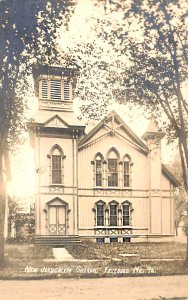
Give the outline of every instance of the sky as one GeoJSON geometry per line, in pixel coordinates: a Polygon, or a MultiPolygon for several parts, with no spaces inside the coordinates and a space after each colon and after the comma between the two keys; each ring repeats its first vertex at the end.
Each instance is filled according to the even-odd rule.
{"type": "MultiPolygon", "coordinates": [[[[34,186],[35,180],[34,176],[35,172],[34,157],[34,152],[31,148],[28,141],[25,145],[23,145],[18,154],[12,158],[12,180],[8,186],[9,193],[12,195],[23,196],[29,196],[33,194],[35,190],[34,186]]],[[[115,110],[133,131],[140,137],[141,137],[146,130],[149,121],[145,118],[142,110],[135,109],[129,112],[124,106],[116,104],[112,104],[109,110],[115,110]]],[[[79,22],[76,27],[74,21],[72,24],[72,30],[76,35],[80,31],[86,35],[91,39],[90,33],[84,20],[85,17],[88,17],[88,13],[92,14],[91,3],[93,1],[85,0],[79,0],[77,8],[77,16],[79,16],[79,22]],[[84,17],[83,18],[83,22],[80,21],[80,16],[84,17]]],[[[175,145],[166,145],[165,139],[163,139],[162,146],[162,154],[163,162],[167,164],[172,161],[177,152],[175,145]]],[[[185,85],[185,93],[188,97],[188,89],[185,85]]]]}

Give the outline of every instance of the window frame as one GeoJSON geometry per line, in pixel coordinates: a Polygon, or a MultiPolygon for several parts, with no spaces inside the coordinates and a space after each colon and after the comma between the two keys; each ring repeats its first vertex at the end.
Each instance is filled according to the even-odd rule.
{"type": "Polygon", "coordinates": [[[112,227],[119,228],[131,227],[132,225],[132,213],[134,210],[132,207],[132,203],[127,200],[123,201],[125,202],[120,203],[115,200],[113,200],[107,204],[102,200],[98,200],[100,201],[95,202],[95,205],[93,209],[92,209],[95,214],[95,227],[99,227],[112,228],[112,227]]]}
{"type": "Polygon", "coordinates": [[[72,98],[72,88],[71,81],[68,77],[66,78],[54,77],[50,78],[42,77],[39,82],[39,98],[44,101],[46,100],[46,101],[65,102],[70,102],[72,98]],[[55,92],[56,88],[59,96],[55,97],[55,92]],[[55,85],[55,81],[59,83],[59,85],[55,85]],[[54,82],[54,85],[51,83],[54,82]],[[51,96],[53,96],[54,94],[54,97],[51,96]]]}
{"type": "Polygon", "coordinates": [[[54,156],[52,153],[51,160],[51,172],[52,184],[62,184],[62,156],[60,155],[55,154],[54,156]],[[55,160],[56,158],[56,162],[55,160]]]}
{"type": "Polygon", "coordinates": [[[118,159],[114,159],[108,158],[107,165],[108,171],[107,169],[108,179],[107,177],[108,183],[108,187],[118,187],[118,159]],[[115,169],[115,171],[112,170],[115,169]],[[111,162],[111,167],[110,165],[111,162]]]}
{"type": "Polygon", "coordinates": [[[107,156],[107,186],[111,188],[114,188],[119,187],[119,155],[118,151],[114,148],[112,148],[108,151],[107,156]]]}
{"type": "Polygon", "coordinates": [[[132,163],[131,157],[127,154],[126,154],[123,159],[123,187],[126,188],[130,188],[131,186],[131,168],[133,164],[132,163]]]}
{"type": "Polygon", "coordinates": [[[102,179],[103,175],[103,157],[99,152],[95,157],[95,161],[94,159],[95,165],[95,186],[98,187],[102,187],[103,185],[102,179]],[[97,166],[97,163],[100,162],[100,166],[97,166]]]}
{"type": "Polygon", "coordinates": [[[104,201],[100,200],[96,202],[95,205],[95,226],[99,227],[103,226],[101,227],[105,226],[105,215],[106,205],[104,201]],[[102,206],[102,214],[99,214],[98,208],[100,207],[100,210],[102,206]],[[102,219],[102,223],[101,221],[102,219]]]}
{"type": "Polygon", "coordinates": [[[128,201],[127,200],[125,201],[121,204],[122,208],[122,226],[131,226],[131,218],[132,208],[132,204],[128,201]],[[128,207],[128,214],[124,214],[124,207],[128,207]],[[128,223],[127,221],[128,219],[128,223]]]}
{"type": "Polygon", "coordinates": [[[109,226],[113,226],[111,227],[116,226],[117,228],[118,224],[118,211],[119,203],[115,201],[113,201],[108,204],[109,210],[109,226]],[[114,206],[116,207],[115,212],[116,213],[112,214],[112,207],[114,206]],[[115,223],[114,221],[115,219],[115,223]]]}
{"type": "Polygon", "coordinates": [[[64,175],[63,173],[64,165],[63,161],[66,157],[63,152],[62,148],[57,144],[55,144],[51,149],[49,154],[47,156],[50,160],[49,169],[50,167],[50,185],[58,185],[62,186],[64,184],[63,179],[64,181],[64,175]],[[58,157],[59,158],[60,166],[59,168],[53,168],[53,159],[54,157],[58,157]],[[54,171],[59,171],[60,175],[59,178],[60,178],[59,182],[56,182],[56,180],[53,180],[54,176],[54,171]],[[56,153],[56,154],[53,153],[57,152],[56,153]]]}

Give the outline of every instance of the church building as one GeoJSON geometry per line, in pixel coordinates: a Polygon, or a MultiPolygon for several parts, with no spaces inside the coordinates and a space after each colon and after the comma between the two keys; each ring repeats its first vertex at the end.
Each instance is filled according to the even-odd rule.
{"type": "Polygon", "coordinates": [[[36,243],[57,246],[64,246],[79,243],[81,239],[90,239],[97,242],[106,243],[114,242],[165,241],[173,240],[174,234],[174,188],[178,186],[178,182],[165,166],[161,162],[161,140],[164,135],[158,129],[154,121],[152,119],[145,134],[140,139],[126,124],[126,117],[124,121],[114,110],[110,113],[96,126],[86,134],[85,127],[75,116],[73,110],[73,94],[76,82],[76,75],[69,69],[63,69],[59,67],[39,66],[34,69],[35,88],[38,99],[38,110],[34,120],[28,123],[28,128],[30,136],[30,142],[35,151],[36,179],[36,198],[35,202],[36,218],[36,243]]]}

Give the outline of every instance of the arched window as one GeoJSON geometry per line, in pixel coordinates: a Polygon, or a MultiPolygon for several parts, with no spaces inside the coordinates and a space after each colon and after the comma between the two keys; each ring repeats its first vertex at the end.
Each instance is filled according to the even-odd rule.
{"type": "Polygon", "coordinates": [[[52,153],[52,184],[61,184],[62,182],[62,160],[61,153],[59,149],[55,148],[52,153]]]}
{"type": "Polygon", "coordinates": [[[114,187],[118,186],[118,156],[115,150],[112,149],[109,153],[108,156],[107,160],[108,166],[107,165],[108,171],[107,169],[108,175],[108,186],[110,187],[114,187]]]}
{"type": "Polygon", "coordinates": [[[131,163],[130,165],[131,160],[129,156],[127,155],[126,155],[123,162],[123,166],[124,178],[124,187],[130,187],[130,169],[131,163]]]}
{"type": "Polygon", "coordinates": [[[102,158],[100,154],[98,154],[95,159],[95,182],[96,186],[102,186],[102,158]]]}
{"type": "Polygon", "coordinates": [[[113,201],[110,203],[109,204],[109,225],[112,226],[117,226],[118,216],[118,206],[117,202],[113,201]]]}
{"type": "Polygon", "coordinates": [[[60,146],[56,144],[51,148],[50,155],[47,156],[49,157],[51,162],[50,165],[51,183],[52,184],[62,184],[63,178],[62,169],[63,171],[63,160],[65,157],[63,154],[63,152],[60,146]]]}
{"type": "Polygon", "coordinates": [[[131,222],[130,223],[131,219],[131,209],[132,211],[131,207],[132,207],[130,202],[126,201],[123,203],[122,204],[122,225],[125,226],[129,226],[131,222]]]}
{"type": "Polygon", "coordinates": [[[105,220],[105,204],[104,202],[100,200],[100,202],[99,200],[96,204],[96,226],[104,226],[105,220]]]}

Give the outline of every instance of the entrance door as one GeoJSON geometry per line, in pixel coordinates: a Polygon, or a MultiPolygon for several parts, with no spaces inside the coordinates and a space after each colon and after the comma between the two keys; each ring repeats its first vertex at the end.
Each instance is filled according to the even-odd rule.
{"type": "Polygon", "coordinates": [[[52,235],[65,235],[66,233],[66,207],[64,206],[49,206],[49,234],[52,235]]]}

